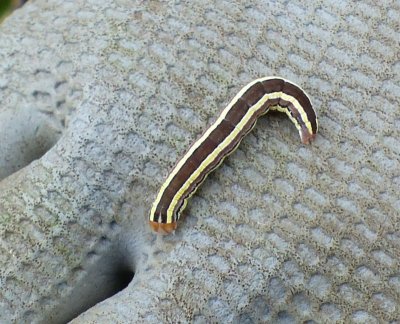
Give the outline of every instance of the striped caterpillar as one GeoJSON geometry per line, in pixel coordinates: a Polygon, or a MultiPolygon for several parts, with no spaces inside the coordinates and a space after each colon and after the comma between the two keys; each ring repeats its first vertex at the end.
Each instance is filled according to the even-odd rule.
{"type": "Polygon", "coordinates": [[[308,96],[300,87],[289,81],[278,77],[264,77],[253,81],[244,87],[239,92],[222,112],[218,118],[204,133],[201,137],[197,139],[172,170],[161,187],[151,209],[149,220],[150,226],[154,231],[167,234],[175,230],[181,213],[186,206],[188,200],[206,178],[208,174],[218,167],[226,157],[236,149],[245,135],[251,131],[259,117],[265,114],[270,110],[284,112],[295,125],[299,132],[302,143],[308,144],[314,139],[318,129],[317,116],[308,96]]]}

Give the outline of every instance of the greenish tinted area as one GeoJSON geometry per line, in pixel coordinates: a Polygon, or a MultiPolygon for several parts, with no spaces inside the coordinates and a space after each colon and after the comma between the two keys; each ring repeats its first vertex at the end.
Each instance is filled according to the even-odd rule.
{"type": "Polygon", "coordinates": [[[11,6],[12,0],[0,0],[0,23],[9,13],[11,9],[11,6]]]}

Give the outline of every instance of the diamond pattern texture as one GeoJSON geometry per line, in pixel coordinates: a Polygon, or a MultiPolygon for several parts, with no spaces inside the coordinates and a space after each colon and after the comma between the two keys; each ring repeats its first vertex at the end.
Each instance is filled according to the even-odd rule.
{"type": "Polygon", "coordinates": [[[47,155],[0,181],[0,319],[4,322],[60,322],[69,320],[102,299],[116,268],[128,268],[136,273],[129,287],[82,313],[74,323],[139,322],[222,322],[247,323],[338,322],[371,323],[394,322],[400,318],[400,194],[400,75],[399,44],[400,5],[398,1],[289,1],[201,1],[190,2],[134,1],[37,1],[30,2],[4,22],[0,31],[0,89],[4,100],[0,108],[0,123],[3,113],[29,106],[63,129],[63,135],[47,155]],[[310,96],[319,115],[319,134],[312,146],[301,146],[296,129],[284,115],[269,114],[261,119],[235,152],[210,176],[189,203],[175,236],[157,237],[147,228],[147,214],[153,199],[169,169],[234,96],[247,82],[265,75],[279,75],[300,84],[310,96]]]}

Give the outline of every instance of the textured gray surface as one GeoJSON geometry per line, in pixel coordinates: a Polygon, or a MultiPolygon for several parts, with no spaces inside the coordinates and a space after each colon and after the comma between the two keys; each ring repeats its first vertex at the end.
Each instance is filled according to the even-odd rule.
{"type": "Polygon", "coordinates": [[[286,323],[303,321],[372,323],[400,319],[400,261],[399,188],[400,184],[399,39],[400,5],[399,1],[317,1],[255,1],[248,5],[227,1],[165,2],[97,1],[34,1],[29,3],[6,20],[0,30],[0,154],[1,183],[0,192],[0,322],[64,322],[117,289],[122,274],[133,270],[136,275],[127,288],[83,313],[74,323],[144,322],[254,322],[267,321],[286,323]],[[157,237],[147,228],[147,214],[156,191],[175,161],[245,83],[264,75],[280,75],[302,85],[310,95],[320,116],[320,134],[312,147],[301,146],[296,130],[284,116],[270,115],[263,119],[230,158],[208,179],[191,201],[175,236],[157,237]],[[57,142],[43,157],[15,172],[57,142]],[[14,111],[19,117],[7,123],[14,111]]]}

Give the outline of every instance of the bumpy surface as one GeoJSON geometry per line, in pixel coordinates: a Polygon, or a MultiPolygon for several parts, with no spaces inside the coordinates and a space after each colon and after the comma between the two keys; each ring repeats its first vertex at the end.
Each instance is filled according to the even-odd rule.
{"type": "Polygon", "coordinates": [[[263,322],[285,323],[307,321],[372,323],[400,319],[400,203],[398,191],[400,184],[400,86],[399,39],[400,5],[398,1],[314,1],[254,1],[244,6],[242,1],[161,2],[157,1],[32,1],[8,18],[0,28],[0,178],[4,178],[0,183],[0,322],[30,323],[66,322],[96,304],[77,318],[74,323],[183,322],[263,322]],[[320,134],[312,146],[301,145],[295,128],[285,116],[269,115],[262,119],[237,150],[206,182],[190,202],[175,236],[157,237],[147,227],[147,215],[152,201],[167,172],[184,151],[242,86],[256,77],[278,74],[299,84],[309,93],[320,116],[320,134]],[[129,272],[136,273],[127,288],[97,304],[118,289],[129,272]]]}

